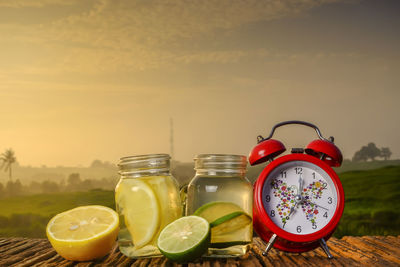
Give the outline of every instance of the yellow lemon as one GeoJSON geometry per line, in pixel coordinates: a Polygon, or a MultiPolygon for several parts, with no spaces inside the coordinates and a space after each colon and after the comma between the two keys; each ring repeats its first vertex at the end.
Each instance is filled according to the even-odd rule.
{"type": "Polygon", "coordinates": [[[46,229],[47,236],[50,242],[57,253],[66,259],[76,261],[88,261],[105,256],[111,249],[115,243],[118,232],[119,219],[117,213],[112,209],[102,206],[92,205],[79,207],[63,212],[53,217],[49,222],[46,229]]]}
{"type": "Polygon", "coordinates": [[[160,224],[160,206],[153,190],[146,182],[136,179],[127,179],[124,183],[117,186],[115,198],[120,212],[124,217],[126,226],[133,239],[134,246],[138,249],[150,243],[158,232],[160,224]]]}

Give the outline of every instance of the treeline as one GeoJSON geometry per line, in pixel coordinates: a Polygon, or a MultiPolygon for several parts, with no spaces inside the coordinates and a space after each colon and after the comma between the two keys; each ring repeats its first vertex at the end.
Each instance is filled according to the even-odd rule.
{"type": "Polygon", "coordinates": [[[386,147],[378,148],[375,143],[371,142],[366,145],[367,146],[362,146],[360,150],[356,151],[352,159],[353,162],[357,162],[366,161],[370,160],[373,161],[378,157],[379,157],[385,160],[389,160],[392,154],[392,153],[389,147],[386,147]]]}
{"type": "Polygon", "coordinates": [[[5,197],[45,193],[73,192],[82,191],[86,191],[95,189],[112,190],[114,189],[119,179],[113,177],[98,179],[81,179],[80,174],[78,173],[73,173],[69,175],[68,180],[62,180],[58,183],[50,180],[46,180],[42,182],[38,182],[34,181],[27,185],[22,184],[19,179],[14,181],[10,180],[4,184],[0,183],[0,197],[5,197]]]}
{"type": "MultiPolygon", "coordinates": [[[[97,179],[82,179],[80,173],[70,173],[67,179],[63,179],[59,180],[55,179],[49,179],[42,181],[31,181],[28,185],[24,179],[22,184],[20,179],[10,179],[9,181],[2,183],[0,181],[0,198],[25,195],[47,193],[73,192],[82,191],[87,191],[95,189],[110,190],[114,190],[119,179],[119,175],[97,179]]],[[[181,185],[186,184],[193,178],[195,173],[193,163],[182,163],[173,161],[171,165],[171,172],[181,185]]],[[[103,162],[96,160],[92,163],[91,168],[96,168],[105,167],[106,162],[103,162]]]]}

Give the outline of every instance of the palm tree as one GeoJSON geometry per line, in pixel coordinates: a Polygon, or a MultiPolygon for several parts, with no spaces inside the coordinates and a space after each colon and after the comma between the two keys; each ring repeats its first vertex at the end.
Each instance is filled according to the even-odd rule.
{"type": "Polygon", "coordinates": [[[2,159],[3,163],[0,168],[0,169],[4,169],[5,172],[9,171],[9,176],[10,182],[12,179],[12,164],[16,162],[16,159],[14,151],[12,149],[8,149],[3,153],[1,154],[0,159],[1,161],[2,159]]]}

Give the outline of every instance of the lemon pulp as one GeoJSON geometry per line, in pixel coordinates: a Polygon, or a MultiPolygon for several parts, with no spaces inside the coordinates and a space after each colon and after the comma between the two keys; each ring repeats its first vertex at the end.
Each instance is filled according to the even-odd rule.
{"type": "Polygon", "coordinates": [[[160,221],[159,215],[160,211],[156,197],[152,189],[143,181],[136,179],[129,179],[120,189],[116,195],[116,199],[120,206],[124,207],[123,211],[125,219],[125,224],[133,238],[133,242],[136,247],[140,248],[150,242],[158,229],[160,221]],[[132,207],[129,206],[131,202],[132,207]]]}
{"type": "Polygon", "coordinates": [[[115,243],[118,232],[118,226],[119,222],[117,213],[113,210],[103,206],[92,205],[90,206],[83,206],[66,211],[57,215],[50,220],[46,228],[47,237],[54,248],[61,256],[69,260],[80,261],[86,261],[102,257],[107,254],[115,243]]]}
{"type": "Polygon", "coordinates": [[[148,176],[137,178],[122,178],[116,188],[115,195],[117,210],[120,216],[120,231],[118,239],[120,250],[126,256],[135,258],[161,255],[156,243],[159,234],[164,227],[168,224],[181,216],[182,210],[178,190],[178,186],[170,176],[148,176]]]}

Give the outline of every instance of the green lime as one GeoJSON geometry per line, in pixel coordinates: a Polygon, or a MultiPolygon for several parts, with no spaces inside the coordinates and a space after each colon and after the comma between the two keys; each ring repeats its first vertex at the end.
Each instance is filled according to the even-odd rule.
{"type": "Polygon", "coordinates": [[[165,257],[174,261],[181,263],[192,261],[202,256],[207,250],[210,244],[210,227],[208,221],[201,217],[197,216],[186,216],[178,219],[167,225],[160,233],[157,244],[159,249],[165,257]]]}
{"type": "Polygon", "coordinates": [[[195,211],[194,214],[195,215],[205,218],[209,223],[213,223],[216,220],[224,216],[232,213],[238,211],[242,211],[243,213],[243,209],[237,205],[231,202],[222,202],[216,201],[218,202],[210,202],[202,206],[195,211]]]}

